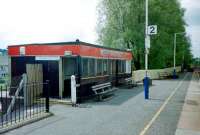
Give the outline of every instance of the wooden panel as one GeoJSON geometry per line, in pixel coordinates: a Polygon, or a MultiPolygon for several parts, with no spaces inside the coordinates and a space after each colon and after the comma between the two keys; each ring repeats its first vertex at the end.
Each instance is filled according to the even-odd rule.
{"type": "Polygon", "coordinates": [[[27,100],[28,105],[32,104],[35,98],[36,99],[37,97],[41,97],[41,96],[43,92],[43,71],[42,64],[26,64],[27,80],[28,85],[27,86],[27,96],[28,102],[27,100]]]}

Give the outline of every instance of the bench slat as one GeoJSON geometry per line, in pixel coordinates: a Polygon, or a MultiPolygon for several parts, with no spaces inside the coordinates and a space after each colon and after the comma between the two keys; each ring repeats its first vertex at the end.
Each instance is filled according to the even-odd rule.
{"type": "Polygon", "coordinates": [[[97,93],[97,95],[102,95],[107,93],[112,92],[117,89],[115,88],[111,89],[100,93],[97,93]]]}
{"type": "Polygon", "coordinates": [[[111,83],[102,83],[104,84],[99,84],[91,87],[94,88],[99,87],[107,85],[111,85],[111,83]]]}
{"type": "Polygon", "coordinates": [[[91,89],[95,90],[102,89],[107,87],[111,87],[111,85],[107,85],[105,86],[97,87],[96,89],[96,87],[91,89]]]}

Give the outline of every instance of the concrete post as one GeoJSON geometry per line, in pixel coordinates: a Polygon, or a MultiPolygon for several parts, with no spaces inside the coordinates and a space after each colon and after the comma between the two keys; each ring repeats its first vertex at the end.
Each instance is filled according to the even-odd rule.
{"type": "Polygon", "coordinates": [[[75,77],[73,74],[71,77],[71,97],[72,105],[76,105],[77,101],[76,88],[76,82],[75,77]]]}
{"type": "Polygon", "coordinates": [[[178,33],[175,33],[174,36],[174,67],[173,74],[173,78],[176,79],[176,34],[178,33]]]}
{"type": "Polygon", "coordinates": [[[64,85],[63,70],[63,63],[62,59],[64,58],[60,57],[59,64],[59,96],[62,100],[63,97],[64,85]]]}

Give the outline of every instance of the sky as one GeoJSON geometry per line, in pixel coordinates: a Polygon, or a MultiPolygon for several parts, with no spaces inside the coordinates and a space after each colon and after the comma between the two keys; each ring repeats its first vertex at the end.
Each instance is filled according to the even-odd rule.
{"type": "Polygon", "coordinates": [[[30,43],[66,42],[70,41],[74,41],[77,39],[87,42],[91,43],[95,43],[97,39],[97,35],[95,31],[96,30],[97,16],[96,5],[97,7],[98,0],[0,0],[0,48],[7,48],[7,45],[19,44],[30,43]]]}
{"type": "Polygon", "coordinates": [[[181,2],[182,6],[186,9],[185,16],[186,23],[188,24],[187,29],[186,27],[187,33],[190,37],[192,42],[192,51],[194,56],[196,57],[200,57],[200,0],[182,0],[181,2]]]}
{"type": "MultiPolygon", "coordinates": [[[[96,43],[98,37],[96,32],[96,28],[97,20],[98,16],[96,8],[98,4],[99,0],[0,0],[0,48],[7,48],[8,45],[18,44],[33,43],[59,42],[75,41],[77,39],[86,42],[92,43],[96,43]]],[[[185,19],[188,25],[187,28],[187,32],[190,37],[192,41],[192,51],[195,57],[200,57],[200,37],[199,39],[200,31],[200,0],[180,0],[183,7],[186,8],[185,19]]]]}

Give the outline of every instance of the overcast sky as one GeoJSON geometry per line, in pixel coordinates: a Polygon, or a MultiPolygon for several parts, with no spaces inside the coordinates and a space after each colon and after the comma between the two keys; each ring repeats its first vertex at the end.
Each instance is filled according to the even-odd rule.
{"type": "Polygon", "coordinates": [[[97,13],[96,8],[98,0],[0,0],[0,48],[5,48],[11,44],[33,43],[44,42],[61,42],[74,41],[78,38],[83,41],[93,43],[95,43],[97,36],[95,32],[96,23],[97,19],[97,13]]]}
{"type": "MultiPolygon", "coordinates": [[[[96,7],[99,0],[0,0],[0,48],[7,48],[7,45],[14,44],[30,43],[49,42],[53,42],[74,41],[78,38],[82,41],[93,43],[97,40],[97,35],[95,31],[97,20],[97,14],[96,7]]],[[[192,49],[195,56],[200,56],[200,0],[181,0],[182,4],[186,9],[185,19],[188,24],[187,31],[191,37],[193,45],[192,49]]]]}
{"type": "Polygon", "coordinates": [[[192,41],[192,49],[193,53],[196,57],[200,57],[200,0],[182,0],[182,5],[185,9],[186,7],[185,18],[185,19],[188,25],[187,29],[187,33],[189,34],[192,41]]]}

